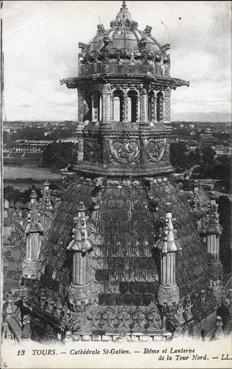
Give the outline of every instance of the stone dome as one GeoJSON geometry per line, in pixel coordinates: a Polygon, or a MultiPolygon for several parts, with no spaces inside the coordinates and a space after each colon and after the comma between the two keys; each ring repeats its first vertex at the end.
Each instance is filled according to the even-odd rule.
{"type": "Polygon", "coordinates": [[[107,52],[108,56],[118,55],[122,56],[123,55],[131,58],[131,53],[133,53],[132,58],[140,58],[145,52],[148,58],[155,58],[156,62],[162,60],[159,55],[163,53],[163,49],[159,43],[155,40],[151,34],[152,27],[148,26],[142,31],[138,29],[138,23],[132,20],[132,18],[125,4],[123,4],[115,20],[111,21],[109,29],[105,29],[103,25],[99,24],[97,27],[97,34],[88,45],[82,44],[85,52],[88,59],[92,55],[93,57],[100,52],[101,53],[107,52]]]}

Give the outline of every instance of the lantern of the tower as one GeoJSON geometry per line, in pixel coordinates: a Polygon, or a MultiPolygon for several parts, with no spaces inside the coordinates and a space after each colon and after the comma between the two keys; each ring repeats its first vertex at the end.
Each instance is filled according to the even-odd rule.
{"type": "Polygon", "coordinates": [[[114,176],[121,175],[141,176],[168,173],[172,171],[169,155],[169,143],[171,128],[168,124],[170,120],[170,90],[183,85],[189,86],[188,82],[178,79],[173,79],[169,77],[170,61],[167,52],[169,48],[168,44],[161,46],[151,34],[152,27],[148,26],[142,31],[138,30],[138,23],[133,21],[126,5],[124,3],[114,20],[110,22],[110,29],[105,29],[102,25],[98,25],[96,37],[88,44],[79,43],[80,52],[79,59],[78,76],[62,80],[61,84],[65,83],[68,88],[76,88],[78,92],[78,123],[77,127],[78,145],[78,161],[73,167],[75,171],[114,176]]]}
{"type": "Polygon", "coordinates": [[[41,245],[43,234],[43,228],[40,221],[40,215],[38,211],[38,207],[37,196],[36,192],[33,190],[30,197],[29,209],[30,209],[25,230],[25,236],[26,244],[25,257],[23,262],[22,271],[22,277],[29,279],[36,279],[37,273],[37,264],[39,257],[41,245]]]}

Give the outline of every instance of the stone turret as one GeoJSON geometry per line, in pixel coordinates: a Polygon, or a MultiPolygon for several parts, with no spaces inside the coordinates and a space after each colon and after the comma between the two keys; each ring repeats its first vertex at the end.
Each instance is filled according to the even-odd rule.
{"type": "Polygon", "coordinates": [[[218,206],[215,200],[215,197],[211,193],[211,199],[209,207],[208,220],[207,224],[204,231],[206,238],[207,252],[209,265],[211,274],[211,278],[214,280],[222,280],[222,275],[223,271],[221,262],[220,261],[220,236],[222,232],[222,228],[219,222],[218,206]]]}
{"type": "Polygon", "coordinates": [[[160,285],[158,291],[158,302],[165,312],[169,312],[171,306],[171,310],[177,306],[179,302],[179,289],[176,283],[176,253],[178,249],[174,237],[175,232],[172,221],[172,214],[170,208],[170,204],[167,204],[168,209],[167,209],[165,217],[165,222],[161,234],[161,238],[156,247],[160,250],[160,260],[161,264],[160,281],[160,285]]]}
{"type": "Polygon", "coordinates": [[[37,201],[37,193],[33,190],[30,197],[29,209],[30,209],[25,230],[25,234],[26,246],[25,255],[22,268],[22,277],[30,279],[36,279],[37,273],[37,264],[39,257],[41,245],[43,234],[43,228],[41,224],[39,211],[38,210],[39,205],[37,201]]]}
{"type": "Polygon", "coordinates": [[[70,302],[79,305],[83,302],[87,304],[90,302],[91,294],[91,272],[89,268],[89,255],[92,250],[92,246],[88,239],[87,222],[88,218],[85,214],[86,208],[83,202],[80,202],[78,208],[77,213],[77,217],[74,218],[75,226],[73,229],[73,240],[69,244],[67,248],[68,250],[72,251],[72,280],[70,290],[70,302]]]}
{"type": "Polygon", "coordinates": [[[42,192],[42,197],[40,201],[40,206],[44,209],[48,210],[52,210],[53,208],[51,201],[51,195],[50,184],[47,180],[46,182],[45,180],[42,192]]]}
{"type": "Polygon", "coordinates": [[[39,210],[41,218],[41,223],[45,232],[49,229],[53,217],[53,213],[54,209],[51,200],[51,192],[50,185],[48,181],[45,181],[44,184],[42,191],[41,189],[42,197],[39,202],[39,210]]]}

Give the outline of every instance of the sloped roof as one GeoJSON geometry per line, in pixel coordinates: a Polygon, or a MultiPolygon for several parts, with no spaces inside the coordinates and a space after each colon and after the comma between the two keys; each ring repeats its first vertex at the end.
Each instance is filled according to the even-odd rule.
{"type": "Polygon", "coordinates": [[[165,212],[166,202],[171,203],[172,213],[174,220],[174,227],[177,231],[176,239],[183,251],[177,253],[177,282],[182,298],[188,294],[198,293],[208,285],[209,276],[206,249],[202,243],[195,224],[195,220],[186,199],[178,194],[178,189],[166,180],[153,182],[152,186],[146,188],[146,183],[141,180],[132,182],[127,180],[121,182],[106,180],[100,193],[92,180],[85,184],[80,181],[69,185],[64,195],[64,200],[60,205],[56,214],[49,234],[47,243],[43,245],[40,260],[42,265],[47,264],[41,279],[42,283],[58,291],[67,292],[71,279],[71,255],[66,249],[72,238],[73,219],[77,214],[78,202],[83,201],[88,210],[90,219],[95,225],[103,239],[102,244],[95,247],[92,253],[91,265],[95,272],[95,276],[100,285],[100,304],[107,305],[148,305],[151,301],[155,301],[158,287],[159,261],[155,252],[154,246],[157,239],[165,212]],[[97,221],[91,218],[91,201],[92,196],[96,197],[96,192],[99,200],[100,209],[97,221]],[[152,203],[157,203],[157,208],[152,210],[152,203]]]}

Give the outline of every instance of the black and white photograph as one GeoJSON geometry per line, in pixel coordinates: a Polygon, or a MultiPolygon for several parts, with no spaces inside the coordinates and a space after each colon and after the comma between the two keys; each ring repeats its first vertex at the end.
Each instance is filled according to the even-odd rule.
{"type": "Polygon", "coordinates": [[[137,1],[1,1],[1,227],[1,368],[171,368],[231,368],[232,362],[232,257],[231,218],[232,212],[231,167],[232,150],[231,81],[231,1],[137,1]]]}

